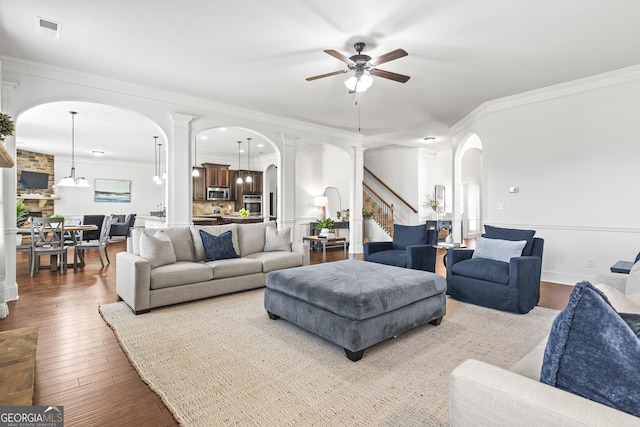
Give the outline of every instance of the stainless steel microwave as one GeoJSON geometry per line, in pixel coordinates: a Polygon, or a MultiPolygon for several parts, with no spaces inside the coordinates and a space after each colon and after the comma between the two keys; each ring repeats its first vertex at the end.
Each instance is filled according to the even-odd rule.
{"type": "Polygon", "coordinates": [[[229,188],[228,188],[207,187],[207,200],[229,200],[229,188]]]}

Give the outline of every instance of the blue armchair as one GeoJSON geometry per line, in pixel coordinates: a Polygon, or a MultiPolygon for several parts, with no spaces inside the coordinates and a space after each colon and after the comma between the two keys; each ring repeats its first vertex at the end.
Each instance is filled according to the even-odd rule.
{"type": "MultiPolygon", "coordinates": [[[[544,240],[540,238],[533,238],[535,231],[510,229],[485,226],[486,233],[482,236],[488,241],[495,239],[502,242],[507,241],[526,241],[520,255],[500,259],[500,254],[494,257],[499,250],[491,252],[483,249],[482,257],[474,256],[474,250],[459,249],[449,250],[446,257],[447,279],[447,294],[461,301],[504,311],[526,314],[537,305],[540,295],[541,270],[544,240]]],[[[500,242],[489,242],[494,246],[500,242]]],[[[479,244],[475,250],[480,249],[479,244]]]]}
{"type": "Polygon", "coordinates": [[[134,225],[136,217],[136,214],[129,214],[123,222],[113,222],[110,227],[109,237],[112,238],[116,236],[121,237],[127,238],[130,234],[131,229],[134,225]]]}
{"type": "Polygon", "coordinates": [[[407,268],[435,272],[436,250],[433,245],[437,243],[437,230],[427,230],[425,224],[414,226],[408,226],[395,224],[393,241],[375,242],[364,242],[364,260],[367,261],[407,268]]]}

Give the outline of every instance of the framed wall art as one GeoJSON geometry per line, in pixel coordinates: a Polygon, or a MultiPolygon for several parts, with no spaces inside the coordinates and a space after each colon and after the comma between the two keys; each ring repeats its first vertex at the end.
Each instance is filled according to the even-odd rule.
{"type": "Polygon", "coordinates": [[[127,203],[131,202],[131,180],[102,179],[96,178],[94,182],[94,202],[108,202],[127,203]]]}

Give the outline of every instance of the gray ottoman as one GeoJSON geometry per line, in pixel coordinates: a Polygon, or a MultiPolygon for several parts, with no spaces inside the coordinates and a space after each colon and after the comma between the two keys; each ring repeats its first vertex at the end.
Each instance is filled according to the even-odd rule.
{"type": "Polygon", "coordinates": [[[267,273],[264,305],[271,319],[283,318],[344,348],[348,358],[353,361],[361,360],[366,348],[428,322],[438,326],[446,312],[446,279],[433,273],[356,260],[347,260],[287,269],[267,273]]]}

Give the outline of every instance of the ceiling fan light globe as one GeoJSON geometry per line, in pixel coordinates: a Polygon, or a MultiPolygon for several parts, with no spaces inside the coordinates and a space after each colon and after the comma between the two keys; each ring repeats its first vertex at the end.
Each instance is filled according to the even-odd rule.
{"type": "Polygon", "coordinates": [[[355,75],[351,77],[345,81],[345,85],[350,91],[358,93],[364,92],[373,84],[373,79],[370,75],[366,74],[362,74],[359,78],[355,75]]]}

